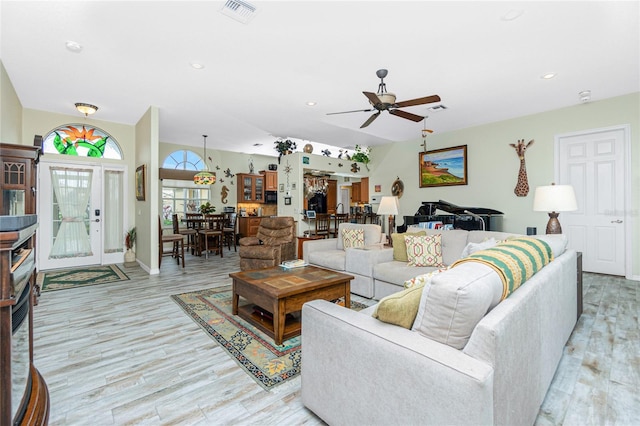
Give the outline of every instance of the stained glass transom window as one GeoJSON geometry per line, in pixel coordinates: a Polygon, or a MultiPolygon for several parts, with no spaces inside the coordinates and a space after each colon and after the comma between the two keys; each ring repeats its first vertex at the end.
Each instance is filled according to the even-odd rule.
{"type": "Polygon", "coordinates": [[[123,159],[122,152],[116,140],[110,135],[104,131],[96,127],[79,124],[66,124],[55,129],[46,136],[43,141],[43,153],[49,153],[85,157],[115,159],[123,159]]]}

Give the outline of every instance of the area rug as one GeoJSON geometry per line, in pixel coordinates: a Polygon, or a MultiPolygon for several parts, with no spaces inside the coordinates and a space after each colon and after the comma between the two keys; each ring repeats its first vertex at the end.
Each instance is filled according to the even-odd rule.
{"type": "Polygon", "coordinates": [[[88,286],[98,284],[111,283],[129,280],[129,277],[115,265],[97,266],[39,272],[37,278],[37,283],[43,292],[88,286]]]}
{"type": "MultiPolygon", "coordinates": [[[[283,341],[283,345],[275,345],[274,341],[261,331],[244,320],[232,314],[232,292],[229,286],[221,287],[174,295],[170,297],[207,333],[259,384],[266,390],[290,380],[300,374],[301,349],[300,344],[301,340],[300,336],[283,341]]],[[[364,304],[351,301],[351,309],[358,310],[366,308],[364,304]]]]}

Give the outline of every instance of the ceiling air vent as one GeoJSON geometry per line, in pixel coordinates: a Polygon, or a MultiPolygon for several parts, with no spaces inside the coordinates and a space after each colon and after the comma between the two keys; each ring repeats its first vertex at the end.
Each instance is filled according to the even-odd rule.
{"type": "Polygon", "coordinates": [[[255,15],[257,9],[255,6],[248,2],[240,0],[227,0],[220,10],[221,13],[234,19],[242,23],[247,24],[255,15]]]}
{"type": "Polygon", "coordinates": [[[435,112],[436,111],[440,111],[448,109],[445,105],[440,104],[429,108],[428,109],[435,112]]]}

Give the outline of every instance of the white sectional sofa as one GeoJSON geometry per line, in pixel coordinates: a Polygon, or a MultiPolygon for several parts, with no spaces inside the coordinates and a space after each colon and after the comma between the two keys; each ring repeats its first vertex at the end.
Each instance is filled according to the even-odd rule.
{"type": "Polygon", "coordinates": [[[390,249],[383,249],[383,234],[379,225],[371,224],[340,223],[338,235],[341,236],[344,229],[364,229],[364,248],[344,248],[342,237],[307,241],[303,242],[303,260],[309,264],[350,274],[355,277],[351,282],[351,292],[367,298],[374,297],[373,267],[380,262],[384,255],[390,249]]]}
{"type": "Polygon", "coordinates": [[[392,425],[467,425],[472,424],[533,425],[567,341],[576,323],[576,251],[564,249],[560,235],[560,244],[554,244],[554,259],[502,301],[496,300],[495,272],[486,265],[465,263],[433,276],[421,292],[421,307],[430,306],[410,329],[383,322],[371,316],[371,309],[357,312],[320,299],[304,305],[302,311],[302,398],[306,406],[331,425],[367,424],[392,425]],[[429,330],[428,322],[445,324],[444,329],[429,330]]]}

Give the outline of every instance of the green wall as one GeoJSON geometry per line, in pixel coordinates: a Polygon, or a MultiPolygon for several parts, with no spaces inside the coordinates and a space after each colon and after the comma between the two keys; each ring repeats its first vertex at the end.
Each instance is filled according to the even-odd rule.
{"type": "MultiPolygon", "coordinates": [[[[633,253],[640,253],[640,225],[637,218],[640,206],[640,93],[632,94],[484,125],[440,134],[436,132],[427,137],[427,149],[430,150],[467,144],[468,158],[468,185],[431,188],[419,188],[418,157],[423,139],[419,137],[412,141],[395,143],[381,147],[376,147],[372,153],[373,163],[370,185],[381,184],[385,195],[390,194],[390,186],[397,176],[404,181],[405,190],[400,202],[400,216],[414,214],[422,201],[437,201],[441,199],[464,206],[493,208],[504,212],[503,229],[508,232],[525,233],[527,226],[534,226],[544,233],[548,217],[546,213],[532,211],[533,194],[537,186],[548,185],[555,179],[554,146],[556,136],[568,133],[628,124],[631,129],[632,174],[631,179],[631,204],[628,208],[634,221],[632,237],[633,253]],[[516,143],[517,139],[536,140],[527,150],[525,158],[530,191],[527,197],[517,197],[514,193],[520,161],[510,143],[516,143]]],[[[633,261],[633,276],[640,277],[640,258],[636,255],[633,261]]],[[[400,217],[397,224],[404,222],[400,217]]]]}
{"type": "Polygon", "coordinates": [[[22,105],[7,74],[1,60],[0,62],[0,142],[6,143],[19,144],[22,138],[21,132],[22,124],[22,105]]]}

